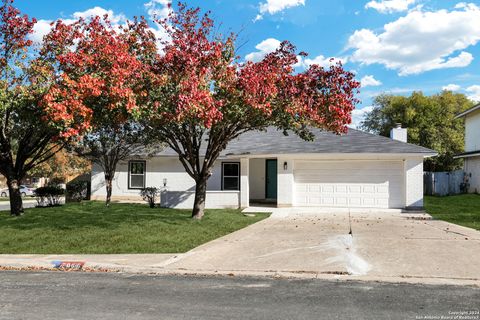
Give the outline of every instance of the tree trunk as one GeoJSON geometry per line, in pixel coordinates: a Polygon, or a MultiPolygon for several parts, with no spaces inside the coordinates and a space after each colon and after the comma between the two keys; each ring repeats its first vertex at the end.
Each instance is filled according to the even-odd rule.
{"type": "Polygon", "coordinates": [[[106,192],[106,200],[105,205],[108,206],[110,205],[112,192],[112,176],[106,175],[105,174],[106,192]]]}
{"type": "Polygon", "coordinates": [[[7,178],[7,184],[9,192],[9,198],[10,202],[11,214],[13,216],[20,216],[24,212],[22,199],[18,180],[14,178],[7,178]]]}
{"type": "Polygon", "coordinates": [[[194,219],[201,220],[204,215],[205,203],[206,199],[207,179],[205,178],[200,178],[196,183],[195,196],[194,205],[192,213],[192,218],[194,219]]]}

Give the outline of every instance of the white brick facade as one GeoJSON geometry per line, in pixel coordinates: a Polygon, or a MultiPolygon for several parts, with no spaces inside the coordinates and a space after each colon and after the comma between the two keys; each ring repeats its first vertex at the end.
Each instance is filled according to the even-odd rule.
{"type": "Polygon", "coordinates": [[[416,159],[406,159],[404,163],[405,165],[405,208],[423,208],[424,203],[423,202],[423,158],[416,159]]]}
{"type": "MultiPolygon", "coordinates": [[[[265,174],[266,159],[277,159],[277,207],[306,206],[359,207],[392,208],[423,208],[423,157],[414,157],[383,155],[331,155],[325,154],[320,156],[270,155],[264,158],[253,158],[245,157],[238,159],[223,158],[216,162],[207,185],[206,208],[244,208],[249,206],[251,200],[265,200],[266,181],[265,174]],[[233,163],[239,164],[238,191],[222,190],[222,163],[233,163]],[[303,196],[309,201],[298,201],[303,196]]],[[[162,189],[161,206],[176,208],[191,208],[193,204],[195,185],[194,181],[185,171],[178,159],[174,157],[156,157],[144,160],[146,166],[145,187],[153,186],[162,189]]],[[[119,165],[113,184],[112,200],[141,201],[139,189],[129,189],[128,161],[119,165]]],[[[105,198],[104,174],[94,165],[92,175],[92,199],[101,199],[105,198]]]]}

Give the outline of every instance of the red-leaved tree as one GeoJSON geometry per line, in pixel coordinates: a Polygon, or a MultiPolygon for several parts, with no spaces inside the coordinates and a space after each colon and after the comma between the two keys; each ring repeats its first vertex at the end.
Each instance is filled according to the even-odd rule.
{"type": "Polygon", "coordinates": [[[176,151],[186,171],[196,182],[196,190],[192,218],[200,219],[204,214],[207,180],[211,176],[214,163],[231,140],[248,131],[262,130],[272,125],[284,131],[291,130],[305,139],[313,139],[308,127],[314,126],[340,134],[347,131],[346,125],[351,122],[351,113],[357,101],[354,96],[359,86],[352,73],[346,71],[338,64],[326,69],[315,64],[302,72],[296,74],[293,66],[298,62],[294,46],[284,41],[276,51],[265,56],[262,61],[241,63],[235,53],[235,34],[225,38],[213,34],[214,23],[208,14],[202,16],[199,9],[190,9],[180,3],[177,11],[171,14],[167,20],[159,21],[166,29],[170,39],[164,42],[164,54],[158,55],[153,67],[156,74],[165,82],[148,92],[151,107],[147,116],[158,137],[176,151]]]}
{"type": "Polygon", "coordinates": [[[109,205],[112,193],[112,184],[118,162],[126,159],[137,152],[144,151],[148,139],[144,139],[142,125],[135,120],[133,115],[139,113],[140,109],[148,106],[147,96],[150,89],[161,84],[156,75],[150,72],[150,67],[157,54],[155,39],[144,19],[135,20],[120,28],[113,28],[107,17],[96,17],[87,20],[81,19],[71,25],[57,20],[51,33],[45,38],[46,46],[52,60],[57,62],[59,79],[44,98],[43,102],[49,119],[62,133],[66,137],[77,137],[74,146],[76,152],[100,166],[104,173],[107,194],[105,203],[109,205]]]}
{"type": "Polygon", "coordinates": [[[59,131],[47,122],[43,120],[46,114],[41,105],[41,101],[49,88],[55,82],[54,67],[29,38],[36,21],[23,14],[12,5],[13,0],[2,0],[0,8],[0,150],[0,174],[6,177],[10,201],[11,215],[18,216],[24,211],[19,187],[28,172],[47,161],[63,148],[66,141],[59,138],[59,131]]]}

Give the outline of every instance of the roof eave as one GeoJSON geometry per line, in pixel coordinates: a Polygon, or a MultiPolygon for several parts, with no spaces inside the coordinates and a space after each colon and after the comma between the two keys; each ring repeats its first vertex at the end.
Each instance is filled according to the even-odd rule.
{"type": "Polygon", "coordinates": [[[480,110],[480,103],[467,110],[463,112],[456,115],[455,118],[456,119],[461,118],[477,110],[480,110]]]}
{"type": "Polygon", "coordinates": [[[475,157],[480,156],[480,150],[475,151],[469,152],[468,152],[460,154],[454,156],[454,159],[460,159],[464,158],[475,157]]]}
{"type": "Polygon", "coordinates": [[[317,153],[273,153],[265,154],[257,153],[227,154],[223,156],[230,158],[238,158],[243,157],[247,158],[270,157],[285,157],[290,158],[294,157],[323,156],[328,156],[339,157],[343,156],[347,157],[353,155],[367,157],[369,156],[374,157],[406,157],[404,158],[419,157],[428,158],[438,156],[438,153],[434,152],[416,152],[382,153],[364,153],[356,152],[346,153],[348,152],[340,153],[336,153],[334,152],[330,153],[322,152],[317,153]]]}

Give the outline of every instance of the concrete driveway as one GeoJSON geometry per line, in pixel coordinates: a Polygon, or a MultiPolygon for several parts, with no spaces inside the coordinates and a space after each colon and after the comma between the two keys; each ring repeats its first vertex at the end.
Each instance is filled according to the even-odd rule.
{"type": "Polygon", "coordinates": [[[353,213],[343,212],[316,214],[304,213],[299,208],[297,214],[278,218],[272,217],[234,233],[208,243],[163,264],[166,269],[196,271],[200,272],[211,271],[239,273],[276,272],[322,276],[336,275],[368,280],[402,281],[436,283],[467,283],[480,284],[480,232],[441,221],[431,220],[429,215],[416,214],[412,215],[388,212],[370,213],[353,213]],[[352,231],[350,236],[350,223],[352,231]]]}

